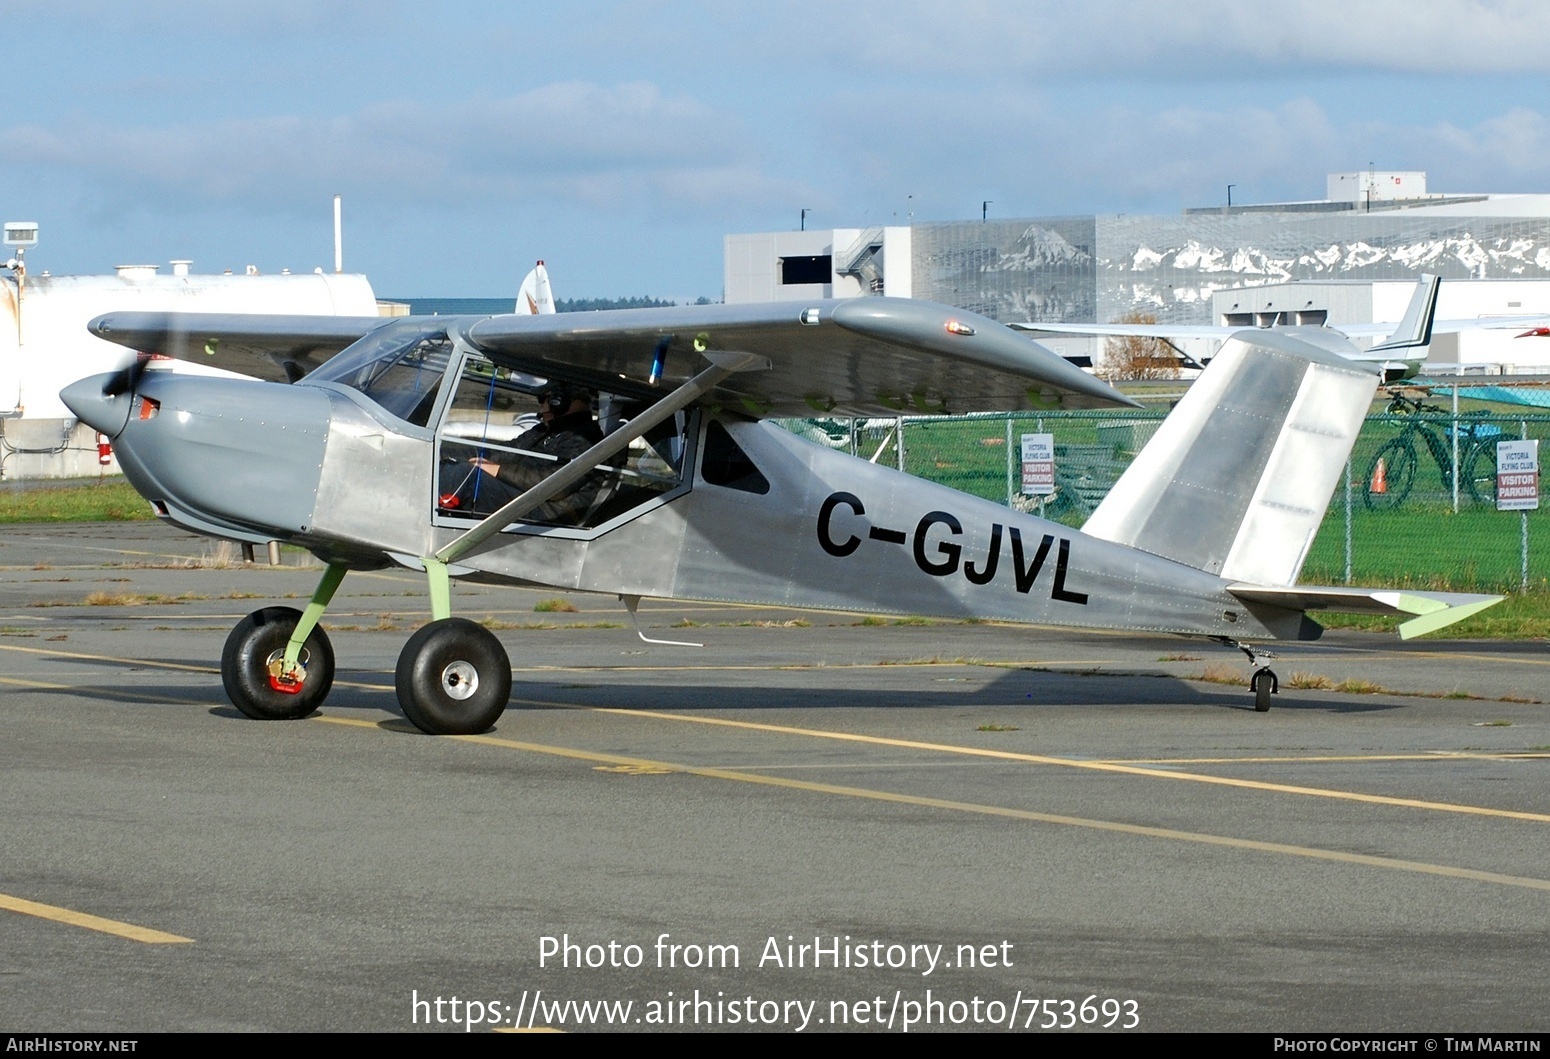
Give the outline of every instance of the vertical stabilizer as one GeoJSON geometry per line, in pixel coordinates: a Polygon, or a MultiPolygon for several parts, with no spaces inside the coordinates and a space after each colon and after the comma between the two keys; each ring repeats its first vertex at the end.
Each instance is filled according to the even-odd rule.
{"type": "Polygon", "coordinates": [[[1293,584],[1314,539],[1380,379],[1375,367],[1353,362],[1287,335],[1264,330],[1229,340],[1083,527],[1083,533],[1130,546],[1234,580],[1272,586],[1293,584]]]}
{"type": "Polygon", "coordinates": [[[556,310],[545,265],[541,259],[525,278],[519,290],[514,309],[517,314],[537,315],[554,314],[556,310]]]}
{"type": "Polygon", "coordinates": [[[1440,280],[1439,276],[1423,274],[1418,281],[1416,290],[1404,316],[1394,332],[1386,340],[1371,347],[1367,353],[1407,350],[1420,352],[1401,359],[1424,359],[1426,347],[1430,344],[1437,303],[1440,280]]]}

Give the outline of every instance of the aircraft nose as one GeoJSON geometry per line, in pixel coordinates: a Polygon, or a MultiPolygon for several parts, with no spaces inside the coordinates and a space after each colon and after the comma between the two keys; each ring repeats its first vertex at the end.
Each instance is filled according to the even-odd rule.
{"type": "Polygon", "coordinates": [[[123,373],[106,373],[88,377],[71,384],[60,391],[60,399],[80,421],[111,438],[116,437],[124,430],[134,398],[128,393],[107,391],[118,388],[112,385],[121,379],[123,373]]]}

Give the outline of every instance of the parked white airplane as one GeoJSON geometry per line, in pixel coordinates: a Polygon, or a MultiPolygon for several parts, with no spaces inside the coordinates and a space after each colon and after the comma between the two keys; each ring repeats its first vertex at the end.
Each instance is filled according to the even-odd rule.
{"type": "MultiPolygon", "coordinates": [[[[1063,335],[1155,338],[1172,344],[1174,340],[1207,339],[1222,341],[1245,334],[1250,338],[1267,330],[1293,337],[1352,360],[1377,366],[1383,373],[1386,383],[1415,376],[1425,361],[1432,336],[1481,329],[1536,328],[1547,324],[1543,314],[1450,320],[1434,320],[1440,277],[1422,274],[1406,312],[1399,324],[1377,323],[1330,325],[1272,325],[1268,327],[1209,325],[1116,323],[1106,324],[1014,322],[1006,326],[1040,336],[1063,335]],[[1381,338],[1378,343],[1366,349],[1359,349],[1354,339],[1381,338]]],[[[1202,367],[1175,345],[1183,368],[1202,367]]]]}

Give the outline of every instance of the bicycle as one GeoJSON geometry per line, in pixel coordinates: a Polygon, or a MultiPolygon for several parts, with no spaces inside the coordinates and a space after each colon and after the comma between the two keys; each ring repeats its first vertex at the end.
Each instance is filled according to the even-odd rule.
{"type": "Polygon", "coordinates": [[[1454,421],[1446,409],[1395,393],[1386,414],[1408,416],[1401,433],[1380,447],[1367,468],[1364,487],[1364,503],[1369,510],[1393,510],[1405,501],[1414,486],[1420,460],[1415,440],[1419,435],[1437,467],[1444,492],[1452,492],[1453,456],[1446,431],[1436,427],[1440,420],[1424,418],[1429,412],[1449,417],[1458,436],[1458,460],[1460,483],[1475,502],[1496,503],[1496,443],[1501,433],[1500,428],[1482,421],[1483,410],[1454,421]]]}

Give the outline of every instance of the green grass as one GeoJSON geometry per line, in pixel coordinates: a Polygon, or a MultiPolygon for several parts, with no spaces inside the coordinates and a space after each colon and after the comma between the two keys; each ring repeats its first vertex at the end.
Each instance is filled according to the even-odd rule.
{"type": "MultiPolygon", "coordinates": [[[[1408,503],[1391,512],[1368,511],[1357,494],[1351,514],[1352,583],[1459,591],[1520,591],[1522,584],[1522,518],[1518,512],[1501,512],[1481,504],[1462,507],[1456,515],[1447,504],[1408,503]]],[[[1343,497],[1338,496],[1318,534],[1299,581],[1310,584],[1343,584],[1345,568],[1345,514],[1343,497]]],[[[1529,513],[1529,588],[1550,589],[1550,519],[1545,516],[1548,509],[1529,513]]]]}
{"type": "Polygon", "coordinates": [[[551,598],[542,600],[535,604],[533,610],[539,613],[574,613],[579,610],[574,604],[562,598],[551,598]]]}
{"type": "Polygon", "coordinates": [[[55,488],[45,487],[0,491],[0,524],[32,522],[85,522],[149,520],[154,517],[149,504],[122,478],[113,478],[89,485],[74,485],[55,488]]]}

